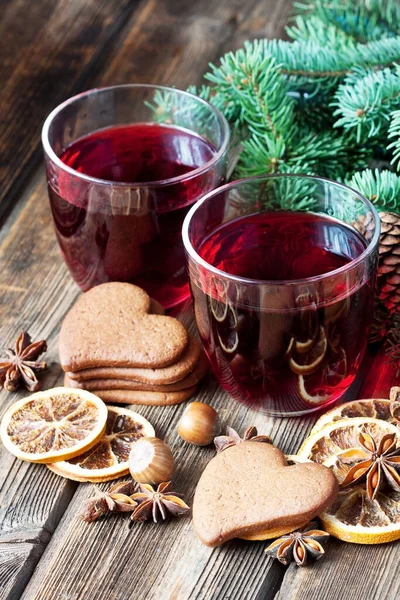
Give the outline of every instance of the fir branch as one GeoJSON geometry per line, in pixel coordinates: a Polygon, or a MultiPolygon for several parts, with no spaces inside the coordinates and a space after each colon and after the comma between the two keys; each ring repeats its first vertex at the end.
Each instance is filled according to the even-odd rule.
{"type": "Polygon", "coordinates": [[[356,144],[350,145],[345,137],[337,132],[331,130],[315,132],[306,127],[299,129],[297,138],[293,142],[288,153],[289,163],[294,159],[298,162],[308,162],[316,175],[342,181],[352,173],[358,169],[363,169],[368,166],[368,162],[372,155],[372,148],[366,145],[358,146],[356,144]]]}
{"type": "Polygon", "coordinates": [[[285,29],[288,36],[295,41],[304,42],[312,41],[320,46],[328,46],[337,50],[341,49],[345,46],[354,46],[354,40],[334,24],[328,24],[317,15],[311,13],[305,18],[299,15],[295,19],[295,26],[286,26],[285,29]]]}
{"type": "MultiPolygon", "coordinates": [[[[326,94],[346,77],[350,73],[355,65],[373,70],[392,67],[396,61],[400,62],[400,36],[384,39],[366,44],[358,44],[338,49],[323,46],[312,40],[305,42],[288,42],[281,40],[257,40],[252,44],[247,43],[249,52],[255,44],[260,61],[271,57],[275,57],[276,64],[281,73],[287,77],[290,91],[306,92],[310,95],[317,94],[322,90],[326,94]]],[[[232,69],[231,73],[235,74],[234,61],[232,61],[232,69]]]]}
{"type": "Polygon", "coordinates": [[[390,117],[389,134],[388,138],[394,138],[393,142],[387,146],[387,149],[393,151],[393,155],[392,164],[397,164],[397,170],[400,170],[400,110],[396,110],[391,113],[390,117]]]}
{"type": "Polygon", "coordinates": [[[252,43],[246,42],[243,48],[234,53],[230,52],[222,57],[220,67],[211,65],[211,73],[206,74],[206,79],[212,82],[217,93],[224,95],[237,117],[234,125],[238,127],[245,125],[251,134],[263,136],[267,133],[274,137],[280,137],[284,131],[288,132],[294,119],[294,101],[288,97],[288,89],[287,84],[281,76],[275,59],[266,51],[263,41],[256,41],[252,43]]]}
{"type": "Polygon", "coordinates": [[[243,149],[241,154],[235,171],[234,176],[238,178],[269,174],[288,173],[300,173],[314,175],[315,173],[313,167],[305,160],[302,157],[290,156],[290,151],[282,140],[275,140],[268,137],[262,138],[258,136],[252,136],[243,143],[243,149]]]}
{"type": "Polygon", "coordinates": [[[246,177],[256,175],[295,172],[341,180],[348,176],[349,164],[353,171],[367,166],[371,150],[365,147],[349,147],[345,139],[336,132],[328,131],[318,133],[303,125],[292,131],[290,141],[285,144],[282,138],[276,139],[269,137],[252,136],[243,143],[243,151],[234,175],[241,177],[246,177]]]}
{"type": "Polygon", "coordinates": [[[335,127],[341,127],[350,132],[354,133],[358,143],[369,138],[381,138],[387,135],[391,111],[395,108],[400,108],[400,78],[398,73],[387,68],[373,73],[369,73],[356,81],[353,85],[346,83],[339,87],[332,105],[337,107],[333,114],[340,117],[335,124],[335,127]]]}
{"type": "Polygon", "coordinates": [[[301,3],[297,2],[293,5],[298,9],[299,16],[305,20],[311,16],[318,19],[325,27],[333,27],[352,41],[363,43],[393,36],[400,33],[400,6],[396,0],[313,0],[308,3],[301,3]]]}
{"type": "Polygon", "coordinates": [[[380,171],[377,169],[373,170],[367,169],[357,173],[346,183],[352,188],[357,190],[373,203],[378,210],[400,213],[400,178],[397,174],[387,170],[380,171]]]}
{"type": "Polygon", "coordinates": [[[226,94],[219,93],[212,87],[203,84],[199,88],[193,85],[188,87],[187,91],[205,100],[213,105],[221,111],[230,123],[237,121],[239,116],[237,106],[230,102],[225,95],[226,94]]]}

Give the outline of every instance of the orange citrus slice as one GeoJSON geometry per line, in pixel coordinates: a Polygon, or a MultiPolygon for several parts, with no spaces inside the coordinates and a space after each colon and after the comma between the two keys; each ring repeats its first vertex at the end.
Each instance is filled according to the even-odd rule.
{"type": "Polygon", "coordinates": [[[365,489],[361,487],[341,491],[333,505],[323,513],[319,517],[326,531],[337,538],[351,543],[370,544],[386,543],[400,539],[400,500],[393,494],[389,495],[378,493],[373,501],[369,499],[365,489]]]}
{"type": "Polygon", "coordinates": [[[315,336],[307,339],[303,341],[297,340],[294,341],[294,347],[297,353],[302,354],[309,353],[312,348],[316,340],[316,339],[318,332],[318,328],[315,333],[315,336]]]}
{"type": "Polygon", "coordinates": [[[330,398],[331,394],[325,392],[323,387],[320,388],[318,385],[319,381],[314,384],[313,379],[314,379],[313,375],[305,376],[299,374],[298,379],[299,392],[301,396],[308,404],[317,405],[322,404],[330,398]]]}
{"type": "Polygon", "coordinates": [[[291,370],[298,375],[307,375],[316,371],[324,359],[326,354],[328,344],[324,329],[321,325],[319,329],[318,339],[309,351],[304,353],[293,353],[289,361],[289,365],[291,370]]]}
{"type": "Polygon", "coordinates": [[[338,421],[329,423],[306,438],[297,454],[302,458],[307,458],[319,463],[325,463],[330,458],[337,455],[346,450],[358,447],[358,439],[360,433],[368,433],[377,441],[387,433],[398,432],[397,427],[391,423],[378,419],[367,417],[357,417],[348,419],[342,419],[338,421]]]}
{"type": "Polygon", "coordinates": [[[50,463],[71,458],[78,455],[92,447],[104,433],[107,419],[107,407],[100,398],[87,391],[60,387],[36,393],[11,405],[3,417],[0,428],[2,441],[5,447],[13,454],[23,460],[39,463],[50,463]]]}
{"type": "Polygon", "coordinates": [[[74,458],[48,465],[48,468],[58,475],[77,481],[97,483],[117,478],[129,473],[129,455],[133,444],[141,437],[146,436],[155,437],[154,428],[144,417],[129,409],[108,405],[108,415],[106,429],[103,435],[91,449],[74,458]]]}
{"type": "Polygon", "coordinates": [[[323,367],[312,374],[308,375],[299,375],[298,378],[299,391],[302,398],[309,404],[314,405],[318,405],[323,403],[330,399],[334,391],[336,386],[340,384],[347,375],[347,358],[344,349],[340,347],[336,350],[336,354],[331,353],[331,360],[325,363],[323,367]]]}
{"type": "Polygon", "coordinates": [[[298,317],[293,326],[294,332],[295,348],[296,352],[303,354],[309,352],[316,342],[319,332],[319,328],[315,311],[309,310],[311,311],[301,311],[298,315],[298,317]]]}
{"type": "Polygon", "coordinates": [[[210,291],[209,300],[212,313],[217,322],[223,322],[227,315],[228,308],[228,304],[226,300],[227,296],[227,283],[212,276],[210,283],[210,291]]]}
{"type": "MultiPolygon", "coordinates": [[[[340,539],[352,543],[371,544],[384,543],[400,539],[400,494],[390,488],[378,491],[373,499],[369,498],[365,485],[358,485],[354,487],[346,487],[340,491],[332,506],[319,516],[327,532],[340,539]]],[[[377,444],[388,432],[396,435],[396,447],[400,447],[400,432],[394,424],[370,417],[354,417],[328,423],[310,435],[305,441],[299,453],[301,457],[310,458],[332,469],[339,483],[343,482],[348,472],[357,464],[360,447],[359,433],[370,434],[377,444]]],[[[371,399],[358,402],[371,403],[371,399]]]]}
{"type": "Polygon", "coordinates": [[[237,331],[238,321],[236,312],[234,308],[228,303],[228,311],[225,320],[217,330],[218,339],[222,348],[225,352],[230,354],[234,353],[237,349],[239,342],[239,337],[237,331]]]}
{"type": "Polygon", "coordinates": [[[360,400],[354,400],[340,405],[326,412],[317,420],[310,434],[312,434],[318,431],[327,424],[346,418],[365,417],[375,418],[395,424],[397,420],[391,411],[392,403],[389,399],[362,399],[360,400]]]}
{"type": "Polygon", "coordinates": [[[210,298],[210,304],[212,313],[217,322],[223,322],[227,315],[228,307],[228,305],[217,300],[211,297],[210,298]]]}

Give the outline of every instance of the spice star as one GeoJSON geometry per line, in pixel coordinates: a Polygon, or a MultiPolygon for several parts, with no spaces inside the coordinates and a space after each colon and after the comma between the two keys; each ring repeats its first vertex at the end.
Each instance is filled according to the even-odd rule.
{"type": "Polygon", "coordinates": [[[190,510],[189,506],[180,498],[180,495],[170,491],[171,489],[171,482],[165,482],[158,485],[157,492],[150,484],[140,484],[141,491],[132,495],[131,498],[139,504],[135,509],[131,516],[132,521],[145,521],[151,518],[156,524],[160,515],[163,521],[169,516],[180,516],[186,513],[190,510]]]}
{"type": "Polygon", "coordinates": [[[314,560],[318,560],[326,553],[321,543],[329,538],[329,534],[323,530],[312,529],[316,523],[312,522],[302,529],[283,536],[272,543],[265,551],[268,555],[279,560],[282,564],[287,565],[294,560],[298,566],[305,566],[309,557],[314,560]]]}
{"type": "Polygon", "coordinates": [[[265,435],[258,435],[256,427],[252,426],[247,429],[242,439],[237,432],[231,427],[227,427],[227,435],[223,436],[218,436],[214,439],[214,443],[216,447],[217,452],[221,452],[234,445],[247,441],[266,443],[272,443],[271,439],[265,435]]]}
{"type": "Polygon", "coordinates": [[[14,350],[9,348],[5,352],[6,358],[0,359],[0,387],[4,387],[7,391],[13,392],[17,389],[22,381],[29,391],[34,392],[39,389],[39,383],[35,373],[42,371],[47,368],[47,364],[36,360],[41,354],[47,350],[47,344],[45,340],[32,343],[31,338],[27,332],[22,331],[16,341],[14,350]]]}
{"type": "Polygon", "coordinates": [[[137,504],[130,496],[132,494],[135,484],[133,481],[128,481],[115,484],[105,492],[99,491],[99,495],[89,499],[86,503],[84,510],[81,515],[83,520],[87,522],[91,522],[96,520],[103,515],[109,512],[132,512],[135,508],[137,504]]]}
{"type": "Polygon", "coordinates": [[[368,496],[370,500],[374,499],[378,491],[386,482],[391,488],[400,493],[400,447],[396,449],[396,434],[392,433],[384,435],[378,444],[370,434],[364,434],[360,433],[359,438],[360,448],[348,450],[340,454],[339,461],[345,464],[352,463],[356,460],[356,464],[351,467],[341,485],[341,487],[345,487],[358,484],[365,481],[368,496]]]}

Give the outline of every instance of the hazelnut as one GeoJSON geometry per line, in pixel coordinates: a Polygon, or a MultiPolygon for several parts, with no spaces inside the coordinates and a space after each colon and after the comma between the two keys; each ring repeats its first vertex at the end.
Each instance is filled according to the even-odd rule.
{"type": "Polygon", "coordinates": [[[200,446],[205,446],[210,444],[219,432],[219,423],[218,414],[216,410],[207,404],[199,402],[192,402],[186,409],[178,424],[178,435],[184,440],[189,443],[200,446]]]}
{"type": "Polygon", "coordinates": [[[142,437],[133,444],[129,457],[129,468],[132,478],[139,483],[145,483],[154,485],[171,480],[174,468],[174,461],[172,453],[169,447],[161,440],[155,437],[142,437]]]}

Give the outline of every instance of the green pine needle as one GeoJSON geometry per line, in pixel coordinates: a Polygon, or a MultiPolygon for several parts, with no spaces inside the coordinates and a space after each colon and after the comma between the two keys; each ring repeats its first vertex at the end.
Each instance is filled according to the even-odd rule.
{"type": "Polygon", "coordinates": [[[289,133],[290,127],[294,119],[295,101],[288,97],[288,87],[286,81],[280,74],[276,60],[265,48],[263,41],[252,43],[246,42],[243,48],[234,53],[231,52],[222,57],[220,67],[211,65],[211,72],[206,75],[207,79],[213,83],[217,94],[222,94],[228,103],[235,117],[234,125],[238,127],[245,125],[251,134],[262,136],[268,134],[274,137],[280,137],[284,132],[289,133]]]}
{"type": "Polygon", "coordinates": [[[392,67],[396,61],[400,62],[400,36],[339,48],[324,46],[314,40],[288,42],[281,40],[257,40],[245,43],[245,47],[235,53],[231,52],[222,57],[220,66],[210,65],[212,71],[205,76],[214,83],[219,91],[226,95],[227,100],[240,105],[240,98],[237,92],[241,90],[242,80],[246,81],[252,74],[257,79],[261,78],[263,68],[270,69],[272,64],[276,65],[276,70],[286,77],[289,91],[299,91],[312,96],[321,92],[327,93],[334,88],[351,72],[355,65],[375,70],[386,67],[392,67]]]}
{"type": "Polygon", "coordinates": [[[371,41],[393,36],[400,33],[400,7],[397,0],[329,0],[314,0],[308,3],[295,2],[294,6],[298,9],[300,18],[307,19],[311,17],[316,18],[326,27],[333,27],[352,41],[364,43],[371,41]]]}
{"type": "Polygon", "coordinates": [[[392,164],[397,164],[397,169],[400,170],[400,110],[396,110],[391,113],[391,117],[389,129],[389,138],[394,138],[393,142],[387,146],[387,150],[392,150],[393,152],[392,164]]]}
{"type": "Polygon", "coordinates": [[[327,46],[340,51],[345,46],[354,46],[354,42],[353,38],[349,36],[341,29],[334,24],[324,22],[318,15],[311,13],[305,18],[299,15],[295,19],[295,26],[286,26],[285,30],[288,36],[292,39],[299,42],[305,42],[312,41],[320,46],[327,46]]]}
{"type": "Polygon", "coordinates": [[[335,122],[335,127],[342,127],[347,131],[354,133],[358,143],[369,138],[386,138],[391,114],[394,108],[400,108],[400,78],[398,73],[387,68],[380,71],[370,73],[356,80],[354,84],[345,83],[339,87],[332,105],[337,107],[332,115],[341,117],[335,122]]]}
{"type": "Polygon", "coordinates": [[[378,169],[373,170],[367,169],[354,175],[347,183],[352,188],[356,189],[374,204],[378,210],[382,210],[390,212],[396,212],[400,213],[400,176],[388,170],[379,171],[378,169]]]}

